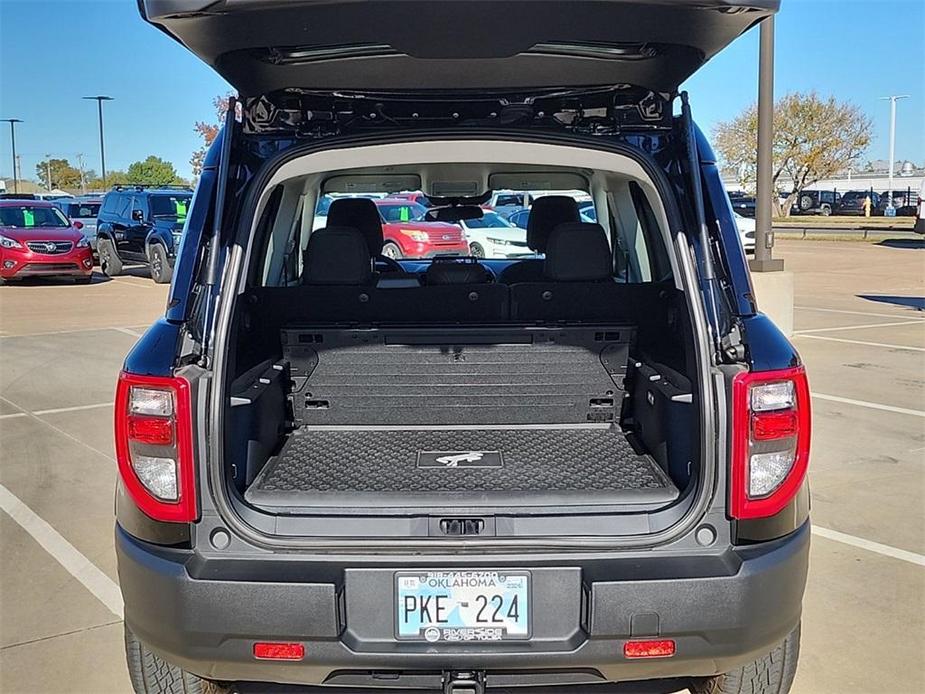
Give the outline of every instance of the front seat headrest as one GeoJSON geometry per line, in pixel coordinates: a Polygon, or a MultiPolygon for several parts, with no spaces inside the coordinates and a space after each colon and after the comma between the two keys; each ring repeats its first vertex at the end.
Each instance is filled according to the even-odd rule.
{"type": "Polygon", "coordinates": [[[486,267],[476,262],[432,262],[425,274],[424,280],[426,285],[484,284],[492,281],[492,275],[486,267]]]}
{"type": "Polygon", "coordinates": [[[551,195],[537,198],[532,205],[528,219],[526,240],[529,247],[539,253],[545,253],[550,235],[558,225],[571,222],[577,223],[581,221],[579,208],[575,200],[569,196],[551,195]]]}
{"type": "Polygon", "coordinates": [[[348,227],[327,227],[312,232],[303,256],[303,284],[316,285],[367,285],[373,282],[372,261],[366,241],[358,229],[348,227]]]}
{"type": "Polygon", "coordinates": [[[384,241],[381,219],[377,206],[373,200],[366,198],[343,198],[332,201],[327,216],[327,227],[352,227],[359,230],[365,239],[372,257],[377,256],[381,253],[384,241]]]}
{"type": "Polygon", "coordinates": [[[543,272],[546,279],[553,281],[600,281],[613,277],[613,264],[609,245],[603,227],[595,223],[568,223],[558,225],[549,236],[544,263],[543,272]]]}

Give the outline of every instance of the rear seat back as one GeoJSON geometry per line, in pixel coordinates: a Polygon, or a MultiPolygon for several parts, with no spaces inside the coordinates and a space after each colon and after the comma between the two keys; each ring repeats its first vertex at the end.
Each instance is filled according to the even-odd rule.
{"type": "Polygon", "coordinates": [[[468,262],[433,260],[424,276],[424,284],[420,288],[385,290],[383,299],[384,321],[409,322],[495,322],[507,320],[510,314],[509,290],[506,286],[494,283],[492,274],[486,267],[476,262],[468,262]]]}
{"type": "Polygon", "coordinates": [[[512,319],[516,321],[533,322],[614,320],[626,311],[624,300],[628,285],[617,284],[613,275],[611,254],[604,230],[599,224],[583,223],[559,224],[549,235],[541,280],[516,284],[511,287],[512,319]]]}

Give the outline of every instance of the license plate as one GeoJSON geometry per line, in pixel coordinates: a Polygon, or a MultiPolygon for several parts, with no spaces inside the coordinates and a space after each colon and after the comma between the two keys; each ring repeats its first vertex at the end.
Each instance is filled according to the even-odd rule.
{"type": "Polygon", "coordinates": [[[530,635],[530,574],[522,571],[422,571],[396,573],[396,635],[399,639],[435,642],[477,642],[528,639],[530,635]]]}

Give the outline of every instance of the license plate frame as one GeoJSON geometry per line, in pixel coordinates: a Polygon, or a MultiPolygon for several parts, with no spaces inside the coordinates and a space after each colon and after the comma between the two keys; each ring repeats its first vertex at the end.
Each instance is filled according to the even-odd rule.
{"type": "MultiPolygon", "coordinates": [[[[428,569],[395,572],[393,586],[393,613],[394,635],[397,640],[430,643],[500,643],[532,639],[533,618],[532,574],[527,570],[466,569],[428,569]],[[436,600],[437,595],[445,596],[442,609],[454,618],[443,623],[423,620],[419,602],[407,601],[408,596],[414,596],[417,600],[428,595],[436,600]],[[415,619],[409,621],[408,606],[412,605],[418,613],[415,619]],[[497,609],[502,621],[490,621],[497,609]],[[480,623],[475,618],[479,615],[487,620],[480,623]],[[514,614],[513,623],[510,619],[512,609],[514,614]],[[500,597],[500,603],[495,599],[495,595],[500,597]]],[[[429,607],[428,616],[436,614],[437,602],[429,607]]]]}

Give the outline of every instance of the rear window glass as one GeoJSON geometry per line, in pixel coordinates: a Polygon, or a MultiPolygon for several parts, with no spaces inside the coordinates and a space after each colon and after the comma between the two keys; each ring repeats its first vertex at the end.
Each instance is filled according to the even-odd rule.
{"type": "Polygon", "coordinates": [[[191,199],[191,195],[151,195],[149,199],[150,212],[152,217],[174,217],[178,219],[184,219],[187,215],[189,204],[191,199]]]}
{"type": "Polygon", "coordinates": [[[100,207],[100,203],[86,203],[80,204],[76,203],[72,203],[68,205],[67,213],[70,218],[86,218],[95,217],[99,214],[100,207]]]}
{"type": "Polygon", "coordinates": [[[498,195],[495,204],[497,206],[523,206],[523,195],[507,194],[502,195],[498,195]]]}
{"type": "Polygon", "coordinates": [[[68,227],[69,223],[66,217],[55,207],[39,207],[28,205],[20,206],[6,206],[0,207],[0,225],[7,227],[25,228],[38,227],[68,227]]]}

